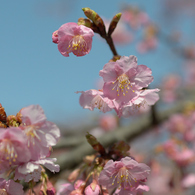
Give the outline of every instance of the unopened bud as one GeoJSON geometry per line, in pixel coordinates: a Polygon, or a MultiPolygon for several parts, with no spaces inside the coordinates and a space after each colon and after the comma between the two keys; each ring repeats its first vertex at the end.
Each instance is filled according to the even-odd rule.
{"type": "Polygon", "coordinates": [[[85,15],[91,20],[94,22],[94,23],[98,28],[102,36],[106,36],[106,32],[104,23],[102,19],[95,11],[90,9],[91,8],[82,8],[82,11],[83,9],[85,15]]]}
{"type": "Polygon", "coordinates": [[[78,168],[76,169],[69,175],[68,180],[70,182],[74,182],[77,178],[80,172],[80,169],[78,168]]]}
{"type": "Polygon", "coordinates": [[[120,19],[122,14],[120,13],[119,13],[115,15],[112,20],[109,27],[108,32],[109,37],[111,34],[112,34],[116,27],[120,19]]]}
{"type": "Polygon", "coordinates": [[[97,140],[94,136],[88,133],[87,133],[86,137],[88,142],[94,149],[95,150],[101,154],[101,155],[105,155],[105,153],[106,153],[104,148],[97,140]]]}
{"type": "Polygon", "coordinates": [[[49,195],[55,195],[56,191],[56,190],[51,182],[47,181],[47,185],[46,194],[49,195]]]}
{"type": "Polygon", "coordinates": [[[79,24],[77,25],[83,25],[89,28],[90,28],[96,33],[100,34],[100,32],[98,28],[95,24],[91,22],[91,20],[84,18],[80,17],[82,18],[79,18],[77,23],[79,24]]]}
{"type": "Polygon", "coordinates": [[[100,190],[100,186],[96,183],[98,182],[93,182],[85,188],[85,195],[95,195],[100,194],[101,188],[100,190]]]}

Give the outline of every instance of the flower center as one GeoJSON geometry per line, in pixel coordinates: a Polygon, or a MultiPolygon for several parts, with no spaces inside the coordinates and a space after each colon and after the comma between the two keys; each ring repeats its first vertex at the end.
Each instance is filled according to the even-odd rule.
{"type": "Polygon", "coordinates": [[[17,157],[18,157],[17,153],[14,147],[12,142],[10,140],[6,139],[4,139],[0,144],[0,148],[1,158],[6,158],[4,159],[8,160],[10,165],[13,163],[11,162],[15,162],[17,157]]]}
{"type": "MultiPolygon", "coordinates": [[[[112,185],[114,185],[115,181],[116,181],[119,186],[119,188],[122,187],[125,189],[129,187],[129,186],[132,187],[136,181],[136,178],[133,178],[133,176],[130,172],[130,171],[125,168],[127,167],[123,167],[121,168],[118,170],[117,170],[117,174],[115,176],[113,180],[112,185]]],[[[114,173],[112,174],[114,175],[116,172],[114,173]]],[[[112,179],[112,176],[111,177],[112,179]]]]}
{"type": "Polygon", "coordinates": [[[130,84],[129,77],[125,74],[123,74],[121,75],[113,82],[111,83],[115,84],[113,88],[112,89],[113,91],[116,87],[116,89],[118,93],[117,95],[119,96],[121,91],[122,95],[123,94],[124,97],[127,92],[128,94],[128,90],[131,89],[134,93],[134,89],[133,91],[130,87],[132,87],[131,82],[130,84]]]}
{"type": "Polygon", "coordinates": [[[69,45],[67,49],[72,50],[70,49],[74,50],[79,52],[78,53],[84,52],[87,51],[87,44],[83,37],[84,36],[78,35],[75,36],[70,40],[69,45]]]}
{"type": "Polygon", "coordinates": [[[37,138],[40,142],[41,140],[36,131],[38,127],[37,127],[33,125],[28,125],[30,126],[26,126],[25,131],[25,133],[28,138],[28,147],[30,147],[31,142],[34,146],[35,145],[35,141],[37,138]]]}
{"type": "Polygon", "coordinates": [[[101,108],[105,107],[106,104],[99,95],[96,95],[93,99],[91,103],[92,103],[92,106],[95,105],[95,107],[101,110],[101,108]]]}

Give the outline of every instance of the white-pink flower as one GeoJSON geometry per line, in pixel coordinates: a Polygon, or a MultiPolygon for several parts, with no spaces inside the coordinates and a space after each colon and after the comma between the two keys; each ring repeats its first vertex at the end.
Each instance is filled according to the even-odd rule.
{"type": "Polygon", "coordinates": [[[60,136],[60,131],[58,127],[53,123],[49,121],[46,120],[46,117],[42,108],[38,105],[32,105],[21,109],[20,113],[22,119],[22,123],[20,126],[21,129],[23,129],[26,136],[28,147],[30,150],[32,155],[31,160],[37,160],[41,157],[48,155],[50,148],[48,147],[56,145],[57,142],[60,136]]]}
{"type": "Polygon", "coordinates": [[[91,110],[91,111],[95,109],[93,108],[98,108],[100,110],[105,113],[106,112],[111,111],[114,107],[113,101],[108,98],[104,96],[103,92],[98,90],[93,89],[86,91],[80,91],[76,93],[82,93],[79,100],[80,105],[84,108],[87,109],[91,110]]]}
{"type": "Polygon", "coordinates": [[[56,33],[56,30],[52,35],[53,42],[58,44],[58,49],[62,55],[68,57],[69,55],[69,53],[73,52],[74,55],[79,56],[83,56],[89,53],[91,49],[92,45],[92,37],[94,36],[94,32],[89,28],[83,25],[78,25],[77,23],[69,22],[71,23],[66,23],[61,26],[56,33]]]}
{"type": "Polygon", "coordinates": [[[150,172],[150,168],[146,165],[145,164],[136,162],[136,161],[129,157],[125,157],[118,161],[109,160],[104,167],[104,168],[101,172],[99,178],[99,183],[109,189],[119,188],[119,190],[124,189],[130,189],[137,188],[139,184],[139,182],[147,180],[146,179],[150,172]]]}
{"type": "Polygon", "coordinates": [[[25,182],[28,182],[32,180],[35,182],[38,182],[40,180],[42,169],[40,165],[43,165],[52,172],[59,172],[60,168],[59,165],[54,164],[54,161],[55,163],[57,159],[53,158],[49,158],[45,159],[41,159],[36,161],[31,161],[27,163],[25,163],[17,167],[15,171],[15,175],[14,179],[17,180],[25,180],[25,182]]]}
{"type": "Polygon", "coordinates": [[[20,183],[17,183],[12,180],[10,180],[6,181],[5,179],[1,178],[0,179],[0,194],[3,195],[22,195],[24,194],[23,187],[20,183]]]}
{"type": "Polygon", "coordinates": [[[148,86],[153,80],[152,73],[151,69],[144,65],[137,65],[137,58],[132,55],[128,57],[126,56],[121,57],[120,59],[115,62],[110,62],[106,64],[100,72],[99,74],[102,78],[103,76],[104,84],[103,91],[105,96],[111,99],[113,99],[121,101],[121,102],[126,103],[133,99],[133,98],[137,96],[137,91],[143,88],[148,86]]]}

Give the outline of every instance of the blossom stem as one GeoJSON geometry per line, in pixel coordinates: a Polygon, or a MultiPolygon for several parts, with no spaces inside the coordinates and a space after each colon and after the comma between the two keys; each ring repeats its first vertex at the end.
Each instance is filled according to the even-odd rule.
{"type": "Polygon", "coordinates": [[[105,38],[114,56],[117,56],[118,54],[116,50],[115,46],[113,42],[112,37],[107,35],[106,38],[105,38]]]}

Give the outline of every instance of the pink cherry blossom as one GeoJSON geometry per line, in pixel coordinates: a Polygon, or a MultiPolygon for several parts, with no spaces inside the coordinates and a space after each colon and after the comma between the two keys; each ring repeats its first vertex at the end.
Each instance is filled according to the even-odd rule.
{"type": "Polygon", "coordinates": [[[161,145],[163,148],[167,156],[176,163],[177,163],[177,165],[181,167],[186,166],[187,166],[192,163],[195,162],[195,155],[193,150],[188,148],[186,147],[188,146],[180,146],[177,142],[176,140],[171,140],[171,139],[161,145]]]}
{"type": "Polygon", "coordinates": [[[91,110],[91,111],[95,109],[93,108],[98,108],[100,110],[105,113],[106,112],[111,111],[114,107],[113,101],[106,97],[104,95],[102,91],[94,90],[96,89],[90,89],[92,90],[84,91],[79,91],[76,93],[82,93],[79,100],[80,105],[84,108],[87,109],[91,110]]]}
{"type": "Polygon", "coordinates": [[[111,99],[119,100],[120,101],[126,103],[133,99],[133,98],[137,96],[136,92],[144,87],[147,87],[153,80],[152,73],[151,69],[144,65],[137,65],[137,58],[132,55],[128,57],[124,56],[115,62],[110,62],[106,64],[100,72],[99,75],[104,78],[103,79],[105,83],[104,84],[103,91],[105,96],[111,99]]]}
{"type": "Polygon", "coordinates": [[[49,121],[46,120],[46,117],[42,108],[38,105],[32,105],[22,109],[20,112],[22,120],[22,124],[20,126],[21,129],[23,129],[26,136],[27,142],[32,155],[31,159],[33,160],[37,160],[42,156],[47,156],[50,150],[50,146],[55,146],[60,136],[60,131],[58,127],[53,123],[49,121]]]}
{"type": "Polygon", "coordinates": [[[99,122],[100,126],[103,130],[108,131],[114,130],[117,126],[117,120],[116,116],[115,116],[112,114],[106,114],[102,115],[99,119],[99,122]]]}
{"type": "Polygon", "coordinates": [[[25,182],[28,182],[32,180],[35,182],[37,182],[39,181],[41,176],[42,168],[40,165],[40,164],[43,165],[52,172],[59,172],[59,165],[54,164],[54,161],[55,163],[57,159],[53,158],[54,159],[48,158],[46,159],[42,159],[35,161],[31,161],[27,163],[22,164],[16,168],[15,172],[15,176],[14,179],[17,180],[25,180],[25,182]]]}
{"type": "Polygon", "coordinates": [[[119,117],[123,116],[123,117],[127,118],[135,114],[139,111],[140,107],[145,107],[153,105],[159,100],[159,96],[156,92],[160,91],[158,90],[160,89],[149,89],[147,90],[140,90],[136,97],[135,97],[126,104],[123,107],[123,105],[117,110],[116,108],[116,111],[119,117]]]}
{"type": "Polygon", "coordinates": [[[29,161],[31,157],[30,152],[27,146],[26,138],[22,130],[16,127],[12,127],[5,129],[6,128],[1,128],[0,131],[0,160],[1,160],[8,163],[10,165],[16,165],[20,163],[27,162],[29,161]]]}
{"type": "Polygon", "coordinates": [[[154,37],[145,37],[142,41],[138,43],[136,47],[138,52],[142,54],[143,54],[151,50],[157,49],[156,48],[158,44],[157,38],[153,36],[154,37]]]}
{"type": "Polygon", "coordinates": [[[138,186],[139,182],[141,181],[145,181],[150,172],[150,168],[146,165],[145,164],[136,162],[136,161],[129,157],[125,157],[118,161],[109,160],[104,167],[104,168],[101,172],[99,178],[99,183],[109,189],[119,188],[119,190],[124,189],[131,189],[138,186]]]}
{"type": "Polygon", "coordinates": [[[149,22],[149,18],[147,14],[148,13],[143,12],[137,8],[135,7],[130,7],[129,5],[129,8],[125,9],[122,14],[122,20],[126,22],[132,29],[136,30],[142,26],[147,24],[149,22]]]}
{"type": "Polygon", "coordinates": [[[69,53],[73,52],[74,55],[79,56],[83,56],[89,53],[91,49],[92,45],[92,37],[94,36],[94,32],[89,28],[85,26],[81,25],[78,25],[77,23],[69,22],[71,23],[67,23],[63,24],[58,30],[56,35],[56,31],[52,34],[52,38],[54,43],[58,43],[58,49],[62,55],[68,57],[69,55],[69,53]]]}
{"type": "Polygon", "coordinates": [[[20,183],[17,183],[12,180],[10,180],[6,181],[5,179],[1,178],[0,179],[0,194],[5,195],[22,195],[24,194],[23,187],[20,183]]]}

